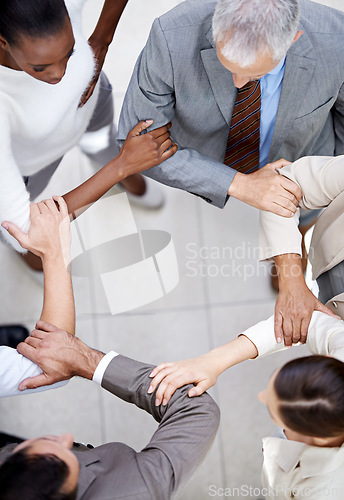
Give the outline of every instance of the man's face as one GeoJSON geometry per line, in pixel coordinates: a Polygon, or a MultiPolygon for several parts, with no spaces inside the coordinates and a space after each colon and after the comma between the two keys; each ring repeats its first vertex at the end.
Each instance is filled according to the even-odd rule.
{"type": "Polygon", "coordinates": [[[69,475],[64,485],[63,490],[64,493],[72,492],[77,487],[80,467],[77,458],[71,450],[73,443],[73,434],[65,434],[58,436],[52,436],[50,435],[38,438],[27,440],[20,444],[14,449],[13,453],[23,450],[28,448],[28,454],[33,455],[53,455],[57,457],[65,463],[69,470],[69,475]]]}
{"type": "Polygon", "coordinates": [[[222,51],[224,43],[222,42],[217,42],[216,45],[218,59],[224,67],[232,73],[234,85],[238,88],[241,88],[250,81],[259,79],[271,71],[277,66],[278,62],[274,61],[271,55],[265,53],[258,56],[255,62],[251,66],[242,67],[238,64],[230,61],[223,56],[222,51]]]}

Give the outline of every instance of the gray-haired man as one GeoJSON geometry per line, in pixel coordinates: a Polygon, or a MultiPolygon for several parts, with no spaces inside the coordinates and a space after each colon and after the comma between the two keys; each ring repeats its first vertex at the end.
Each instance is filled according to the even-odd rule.
{"type": "MultiPolygon", "coordinates": [[[[154,22],[147,44],[137,62],[123,106],[119,128],[119,140],[123,140],[131,126],[140,118],[149,116],[154,119],[154,128],[172,120],[171,134],[180,147],[174,157],[148,171],[148,175],[163,183],[194,193],[222,209],[230,195],[258,208],[289,217],[295,212],[301,193],[296,184],[278,175],[275,169],[287,163],[283,160],[271,165],[267,163],[283,158],[292,161],[306,155],[335,155],[344,153],[344,64],[344,14],[324,6],[305,0],[187,0],[154,22]],[[265,167],[246,175],[224,164],[238,91],[248,80],[260,80],[259,167],[265,167]]],[[[290,257],[279,256],[276,261],[280,276],[280,294],[276,304],[276,314],[280,319],[278,329],[301,331],[301,325],[307,329],[313,309],[326,310],[315,298],[305,285],[299,255],[290,257]]]]}

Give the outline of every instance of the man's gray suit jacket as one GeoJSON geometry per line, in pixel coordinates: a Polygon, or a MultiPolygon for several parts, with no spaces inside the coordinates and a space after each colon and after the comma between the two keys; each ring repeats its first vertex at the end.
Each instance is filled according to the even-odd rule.
{"type": "MultiPolygon", "coordinates": [[[[211,0],[187,0],[155,21],[146,45],[138,59],[125,98],[120,118],[118,140],[122,144],[128,132],[141,119],[154,119],[153,129],[172,121],[171,135],[180,148],[172,158],[146,172],[147,175],[165,184],[191,192],[222,209],[228,199],[227,191],[236,172],[223,164],[224,155],[237,91],[233,83],[232,74],[222,66],[217,57],[211,26],[216,1],[211,0]]],[[[272,162],[283,157],[291,162],[305,155],[330,155],[344,154],[344,13],[306,0],[301,0],[301,19],[299,28],[304,34],[292,45],[287,54],[283,84],[269,158],[272,162]]]]}
{"type": "MultiPolygon", "coordinates": [[[[83,451],[73,450],[80,463],[80,470],[77,500],[113,500],[117,499],[136,500],[166,500],[172,498],[178,489],[183,486],[203,460],[213,441],[219,424],[219,409],[208,393],[192,399],[187,396],[190,385],[183,387],[176,392],[166,407],[155,407],[155,397],[147,393],[151,380],[148,376],[154,367],[120,355],[111,361],[103,376],[102,387],[122,399],[150,413],[160,423],[158,428],[145,448],[140,453],[121,442],[113,442],[91,449],[84,447],[83,451]]],[[[13,444],[0,450],[0,462],[4,461],[13,449],[13,444]]]]}

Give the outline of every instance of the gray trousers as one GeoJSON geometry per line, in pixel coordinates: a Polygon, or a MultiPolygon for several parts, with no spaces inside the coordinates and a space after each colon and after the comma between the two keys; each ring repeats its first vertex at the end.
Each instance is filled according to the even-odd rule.
{"type": "MultiPolygon", "coordinates": [[[[97,103],[93,114],[87,128],[84,136],[79,145],[82,151],[95,163],[101,168],[119,153],[119,149],[116,142],[117,131],[113,122],[114,116],[114,109],[112,95],[112,87],[103,71],[100,76],[100,88],[97,103]],[[87,144],[88,138],[92,143],[92,132],[94,136],[100,131],[106,135],[106,145],[95,152],[93,147],[88,149],[87,144]]],[[[38,172],[28,177],[23,177],[31,200],[35,199],[45,188],[64,157],[58,159],[38,172]]],[[[104,136],[102,142],[104,146],[104,136]]]]}
{"type": "Polygon", "coordinates": [[[340,294],[344,292],[344,262],[341,262],[328,271],[322,274],[317,278],[317,282],[319,287],[319,300],[324,304],[333,297],[340,294]]]}

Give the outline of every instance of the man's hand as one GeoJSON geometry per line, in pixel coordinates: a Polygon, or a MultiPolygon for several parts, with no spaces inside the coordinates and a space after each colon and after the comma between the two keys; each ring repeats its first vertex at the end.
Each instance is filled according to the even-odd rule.
{"type": "Polygon", "coordinates": [[[98,351],[91,349],[78,338],[43,321],[39,321],[29,337],[17,346],[18,352],[35,363],[42,369],[43,373],[37,376],[25,379],[19,385],[20,390],[30,389],[53,384],[60,381],[67,380],[77,375],[91,380],[95,370],[104,354],[98,351]]]}
{"type": "Polygon", "coordinates": [[[67,260],[70,249],[70,226],[67,206],[63,198],[57,196],[50,199],[37,203],[31,203],[30,208],[30,215],[31,223],[29,231],[27,234],[21,231],[15,224],[8,222],[3,222],[2,225],[20,244],[24,248],[42,258],[48,253],[50,256],[62,254],[67,260]]]}
{"type": "Polygon", "coordinates": [[[280,343],[284,339],[285,346],[291,346],[297,342],[305,343],[307,339],[308,330],[312,315],[315,310],[320,311],[334,317],[339,318],[333,312],[319,301],[309,289],[306,285],[302,269],[301,258],[298,254],[287,254],[274,257],[279,278],[279,293],[275,307],[275,320],[274,324],[276,341],[280,343]]]}
{"type": "Polygon", "coordinates": [[[169,134],[170,123],[145,134],[140,134],[146,129],[153,124],[153,120],[140,121],[129,133],[117,157],[122,165],[121,177],[125,178],[130,175],[140,172],[157,165],[169,158],[178,150],[177,144],[173,144],[169,134]]]}
{"type": "Polygon", "coordinates": [[[256,208],[267,211],[286,217],[292,217],[295,213],[302,195],[300,187],[288,178],[278,174],[277,170],[282,167],[291,163],[286,160],[282,159],[267,165],[254,173],[248,174],[242,174],[239,172],[235,175],[228,191],[228,194],[256,208]]]}

